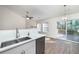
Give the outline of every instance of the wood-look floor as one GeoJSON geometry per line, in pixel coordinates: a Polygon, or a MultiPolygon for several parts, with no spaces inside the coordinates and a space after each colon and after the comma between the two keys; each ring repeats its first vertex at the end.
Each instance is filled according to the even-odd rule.
{"type": "Polygon", "coordinates": [[[70,41],[61,40],[57,39],[53,39],[47,38],[45,42],[45,54],[79,54],[79,43],[75,43],[70,41]]]}

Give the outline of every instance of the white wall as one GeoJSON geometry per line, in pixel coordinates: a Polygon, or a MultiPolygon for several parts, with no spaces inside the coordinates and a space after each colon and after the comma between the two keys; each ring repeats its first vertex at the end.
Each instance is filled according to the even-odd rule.
{"type": "MultiPolygon", "coordinates": [[[[61,17],[51,18],[46,20],[40,21],[38,22],[48,22],[49,28],[49,30],[47,34],[48,37],[52,37],[52,38],[56,36],[57,36],[58,31],[57,28],[57,21],[62,20],[63,20],[64,16],[59,16],[61,17]]],[[[74,13],[76,14],[67,15],[67,18],[71,19],[75,19],[73,20],[78,19],[79,19],[79,13],[74,13]]]]}
{"type": "Polygon", "coordinates": [[[57,21],[62,18],[58,17],[55,17],[57,18],[53,18],[42,21],[40,22],[48,22],[48,32],[46,33],[47,35],[47,37],[53,37],[58,34],[56,33],[58,32],[57,29],[57,21]]]}
{"type": "Polygon", "coordinates": [[[0,7],[0,29],[8,29],[21,28],[25,28],[25,20],[20,16],[8,9],[3,7],[0,7]]]}
{"type": "Polygon", "coordinates": [[[29,26],[33,26],[34,25],[35,27],[36,22],[34,21],[30,21],[27,25],[27,23],[23,17],[16,13],[12,11],[7,8],[0,6],[0,30],[3,29],[10,29],[21,28],[25,28],[29,26]]]}

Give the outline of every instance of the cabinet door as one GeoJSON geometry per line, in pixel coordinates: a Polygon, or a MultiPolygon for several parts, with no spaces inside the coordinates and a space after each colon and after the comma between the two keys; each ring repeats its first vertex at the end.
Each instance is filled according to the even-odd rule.
{"type": "Polygon", "coordinates": [[[45,50],[45,37],[42,37],[36,40],[36,53],[39,54],[44,54],[45,50]]]}
{"type": "Polygon", "coordinates": [[[4,54],[34,54],[35,52],[35,40],[33,41],[31,41],[21,45],[8,50],[4,52],[1,53],[4,54]]]}
{"type": "Polygon", "coordinates": [[[20,47],[21,49],[25,51],[25,54],[35,54],[35,40],[30,42],[29,42],[20,47]]]}

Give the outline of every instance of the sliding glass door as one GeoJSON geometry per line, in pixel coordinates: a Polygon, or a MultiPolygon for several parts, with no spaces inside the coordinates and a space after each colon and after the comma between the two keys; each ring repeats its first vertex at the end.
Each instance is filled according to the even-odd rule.
{"type": "Polygon", "coordinates": [[[61,39],[66,39],[67,35],[66,25],[66,21],[65,20],[61,20],[57,22],[57,28],[58,32],[57,37],[61,39]]]}
{"type": "Polygon", "coordinates": [[[79,19],[72,19],[70,20],[66,20],[68,21],[62,20],[57,22],[57,27],[59,35],[62,34],[62,36],[65,40],[66,37],[66,40],[71,40],[72,41],[79,42],[79,19]]]}
{"type": "Polygon", "coordinates": [[[79,19],[71,19],[73,20],[68,20],[67,23],[67,28],[68,26],[67,33],[67,38],[70,40],[74,41],[79,42],[79,19]]]}

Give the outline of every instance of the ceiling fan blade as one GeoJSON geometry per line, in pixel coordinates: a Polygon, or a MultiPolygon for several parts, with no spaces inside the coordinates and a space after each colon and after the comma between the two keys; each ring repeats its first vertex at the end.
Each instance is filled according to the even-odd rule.
{"type": "Polygon", "coordinates": [[[29,17],[31,19],[34,17],[29,17]]]}
{"type": "Polygon", "coordinates": [[[35,18],[31,16],[29,16],[29,12],[27,10],[25,16],[22,16],[27,19],[27,18],[30,19],[35,18]]]}

